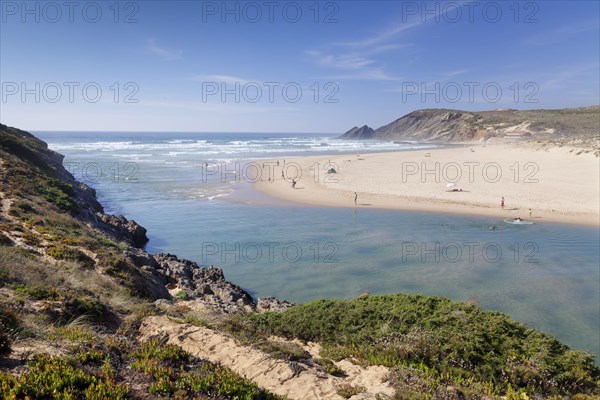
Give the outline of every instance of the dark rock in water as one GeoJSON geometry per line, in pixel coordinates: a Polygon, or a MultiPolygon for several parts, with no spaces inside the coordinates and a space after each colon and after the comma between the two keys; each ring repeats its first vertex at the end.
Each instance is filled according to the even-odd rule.
{"type": "Polygon", "coordinates": [[[259,313],[270,312],[281,312],[286,310],[294,306],[294,304],[290,302],[284,300],[280,300],[274,297],[262,297],[258,299],[256,308],[259,313]]]}
{"type": "Polygon", "coordinates": [[[341,138],[346,139],[372,139],[376,131],[366,125],[365,125],[361,127],[354,127],[342,135],[341,138]]]}
{"type": "Polygon", "coordinates": [[[187,292],[189,296],[207,301],[222,308],[225,306],[229,306],[254,309],[255,305],[251,296],[239,286],[232,283],[226,280],[221,269],[214,267],[205,268],[192,261],[184,259],[179,259],[174,255],[162,253],[153,255],[158,264],[158,271],[167,278],[167,284],[175,284],[187,292]]]}
{"type": "Polygon", "coordinates": [[[141,248],[149,241],[146,235],[146,229],[138,224],[133,220],[129,220],[122,215],[116,216],[101,213],[97,213],[96,215],[99,221],[111,227],[119,237],[119,239],[127,241],[136,247],[141,248]]]}

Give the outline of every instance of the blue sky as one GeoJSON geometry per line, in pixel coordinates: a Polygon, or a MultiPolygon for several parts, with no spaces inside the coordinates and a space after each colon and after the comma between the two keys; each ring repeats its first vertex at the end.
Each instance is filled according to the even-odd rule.
{"type": "Polygon", "coordinates": [[[376,128],[414,110],[424,108],[453,108],[465,110],[555,108],[600,105],[600,2],[594,1],[480,1],[450,2],[272,1],[243,2],[81,1],[68,6],[63,2],[0,1],[0,79],[2,83],[0,122],[29,130],[83,130],[236,132],[342,132],[354,126],[366,124],[376,128]]]}

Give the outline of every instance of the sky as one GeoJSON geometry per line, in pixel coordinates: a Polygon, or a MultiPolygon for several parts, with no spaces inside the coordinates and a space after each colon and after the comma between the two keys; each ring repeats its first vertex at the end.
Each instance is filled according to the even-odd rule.
{"type": "Polygon", "coordinates": [[[28,130],[342,133],[354,126],[380,127],[412,111],[424,108],[448,108],[474,111],[501,108],[530,109],[576,107],[600,104],[600,2],[596,1],[259,1],[36,1],[0,1],[0,123],[28,130]]]}

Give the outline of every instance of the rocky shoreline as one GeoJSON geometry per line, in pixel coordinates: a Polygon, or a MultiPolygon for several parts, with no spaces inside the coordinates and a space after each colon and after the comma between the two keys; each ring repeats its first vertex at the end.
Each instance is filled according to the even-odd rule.
{"type": "Polygon", "coordinates": [[[281,311],[291,307],[292,303],[271,297],[254,299],[247,291],[226,279],[222,270],[214,266],[204,267],[191,260],[181,259],[174,255],[164,253],[152,255],[143,249],[148,240],[146,228],[122,215],[107,215],[96,197],[96,190],[79,181],[62,165],[64,156],[48,148],[47,144],[28,132],[0,124],[0,131],[10,131],[15,139],[8,137],[0,137],[0,144],[9,148],[24,159],[73,189],[75,202],[73,217],[102,233],[118,243],[124,243],[129,246],[122,254],[142,273],[144,283],[150,298],[156,301],[172,301],[174,296],[200,302],[207,307],[227,314],[272,311],[281,311]]]}
{"type": "Polygon", "coordinates": [[[226,314],[254,312],[282,311],[292,307],[293,303],[273,297],[254,298],[240,286],[227,280],[222,269],[212,266],[200,266],[196,262],[185,259],[180,259],[175,255],[167,253],[149,254],[142,248],[148,241],[146,234],[147,230],[133,220],[129,220],[122,215],[114,216],[96,210],[94,221],[97,228],[109,233],[117,240],[129,243],[132,247],[124,251],[124,255],[137,267],[142,271],[158,290],[153,291],[153,296],[158,302],[172,300],[175,296],[189,300],[194,300],[202,303],[206,307],[226,314]]]}

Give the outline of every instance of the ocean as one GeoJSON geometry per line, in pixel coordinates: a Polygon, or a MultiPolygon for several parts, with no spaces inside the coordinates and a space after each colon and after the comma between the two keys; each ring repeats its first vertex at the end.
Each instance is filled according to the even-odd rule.
{"type": "Polygon", "coordinates": [[[600,228],[548,223],[510,225],[497,218],[453,215],[433,213],[318,207],[293,205],[254,191],[249,181],[269,177],[250,174],[248,165],[261,166],[268,159],[283,161],[297,156],[322,155],[325,162],[330,155],[433,148],[419,143],[367,142],[339,140],[330,134],[244,133],[35,132],[52,149],[65,155],[64,165],[79,179],[95,188],[106,212],[124,215],[146,227],[150,241],[145,248],[151,253],[166,252],[197,261],[200,265],[216,265],[224,270],[226,278],[241,286],[254,296],[274,296],[298,303],[320,298],[351,299],[367,290],[372,294],[405,292],[447,297],[453,300],[477,302],[483,309],[503,312],[528,325],[551,334],[573,347],[600,356],[600,228]]]}

